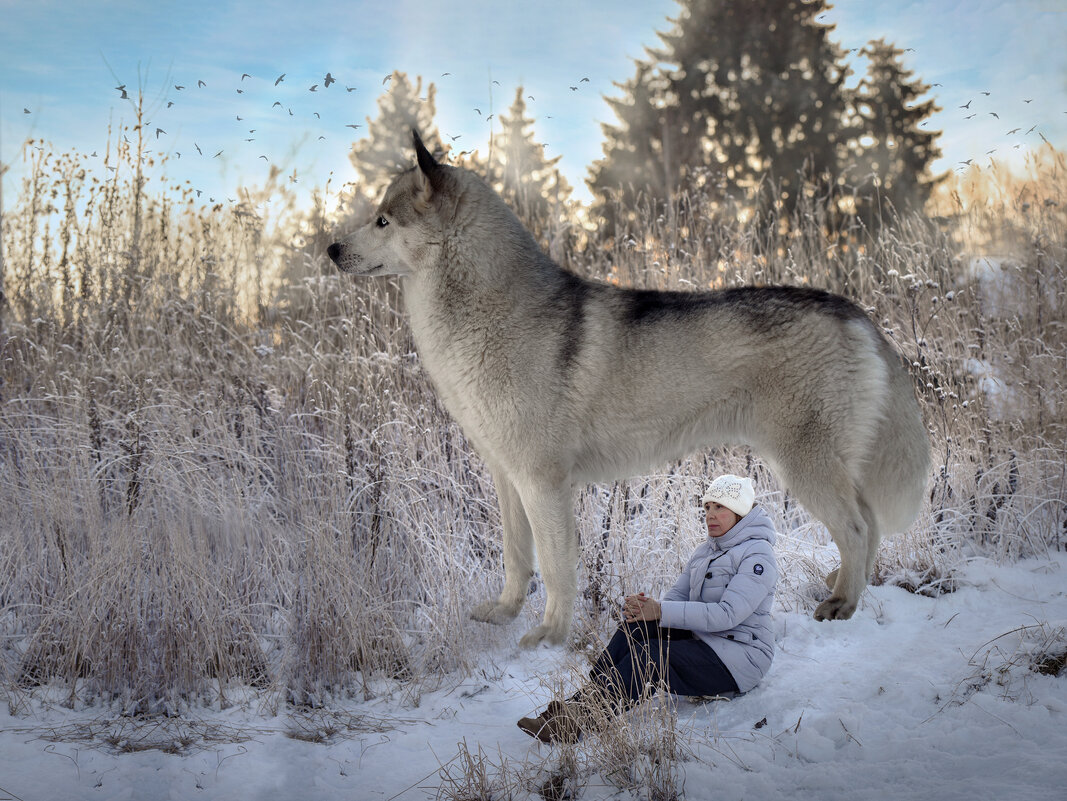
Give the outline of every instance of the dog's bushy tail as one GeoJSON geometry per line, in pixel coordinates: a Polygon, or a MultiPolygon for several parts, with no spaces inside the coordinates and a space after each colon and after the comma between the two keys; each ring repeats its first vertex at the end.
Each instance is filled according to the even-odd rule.
{"type": "Polygon", "coordinates": [[[884,357],[888,363],[887,395],[871,453],[864,467],[859,491],[870,511],[874,515],[879,533],[883,536],[904,531],[915,521],[921,508],[930,470],[930,449],[929,440],[915,396],[913,381],[900,356],[887,346],[884,357]]]}

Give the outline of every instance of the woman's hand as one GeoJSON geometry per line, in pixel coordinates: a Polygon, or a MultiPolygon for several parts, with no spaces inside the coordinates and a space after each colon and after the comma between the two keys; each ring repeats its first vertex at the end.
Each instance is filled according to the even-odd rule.
{"type": "Polygon", "coordinates": [[[628,596],[624,599],[623,610],[623,617],[626,622],[651,621],[659,620],[661,616],[661,606],[659,602],[646,596],[644,592],[628,596]]]}

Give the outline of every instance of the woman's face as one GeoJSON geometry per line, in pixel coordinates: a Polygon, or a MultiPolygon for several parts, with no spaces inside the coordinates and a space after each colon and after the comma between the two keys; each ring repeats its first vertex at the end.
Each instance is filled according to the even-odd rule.
{"type": "Polygon", "coordinates": [[[735,525],[740,518],[736,513],[726,507],[714,502],[709,502],[704,505],[706,520],[709,536],[714,538],[722,536],[735,525]]]}

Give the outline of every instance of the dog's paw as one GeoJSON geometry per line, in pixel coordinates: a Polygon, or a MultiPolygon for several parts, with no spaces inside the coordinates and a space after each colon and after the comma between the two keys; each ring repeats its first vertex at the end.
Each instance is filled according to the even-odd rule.
{"type": "Polygon", "coordinates": [[[487,601],[477,606],[471,611],[470,616],[473,620],[499,625],[506,624],[515,618],[519,612],[519,608],[513,608],[495,601],[487,601]]]}
{"type": "Polygon", "coordinates": [[[846,620],[852,617],[857,607],[856,602],[835,596],[832,596],[818,605],[814,614],[814,618],[819,621],[834,620],[846,620]]]}
{"type": "Polygon", "coordinates": [[[561,631],[549,626],[542,624],[528,631],[520,640],[519,645],[523,648],[533,648],[544,642],[550,645],[561,645],[565,640],[568,632],[565,630],[561,631]]]}

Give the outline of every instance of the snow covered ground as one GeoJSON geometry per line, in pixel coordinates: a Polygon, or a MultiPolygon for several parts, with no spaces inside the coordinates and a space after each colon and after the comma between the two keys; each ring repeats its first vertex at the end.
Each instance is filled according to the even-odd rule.
{"type": "MultiPolygon", "coordinates": [[[[870,587],[854,620],[819,624],[801,612],[777,611],[779,650],[770,674],[759,688],[736,700],[698,703],[683,698],[677,705],[679,747],[686,758],[671,769],[673,786],[689,799],[882,799],[1044,801],[1067,798],[1067,674],[1052,677],[1033,670],[1044,654],[1062,655],[1067,646],[1067,558],[998,566],[976,560],[964,570],[959,591],[936,598],[917,596],[892,586],[870,587]]],[[[543,777],[559,759],[557,749],[534,742],[517,729],[514,721],[544,703],[555,680],[573,674],[574,655],[545,647],[531,654],[513,648],[485,656],[483,671],[416,698],[403,691],[300,719],[266,713],[255,700],[163,729],[99,719],[89,710],[72,711],[31,698],[16,716],[0,715],[0,799],[35,801],[148,799],[413,800],[437,797],[444,771],[459,774],[464,752],[486,768],[488,780],[510,788],[515,799],[540,797],[516,776],[543,777]],[[183,755],[132,748],[184,732],[193,743],[183,755]]],[[[621,788],[596,770],[592,739],[578,747],[579,799],[632,799],[647,797],[647,789],[621,788]]]]}

